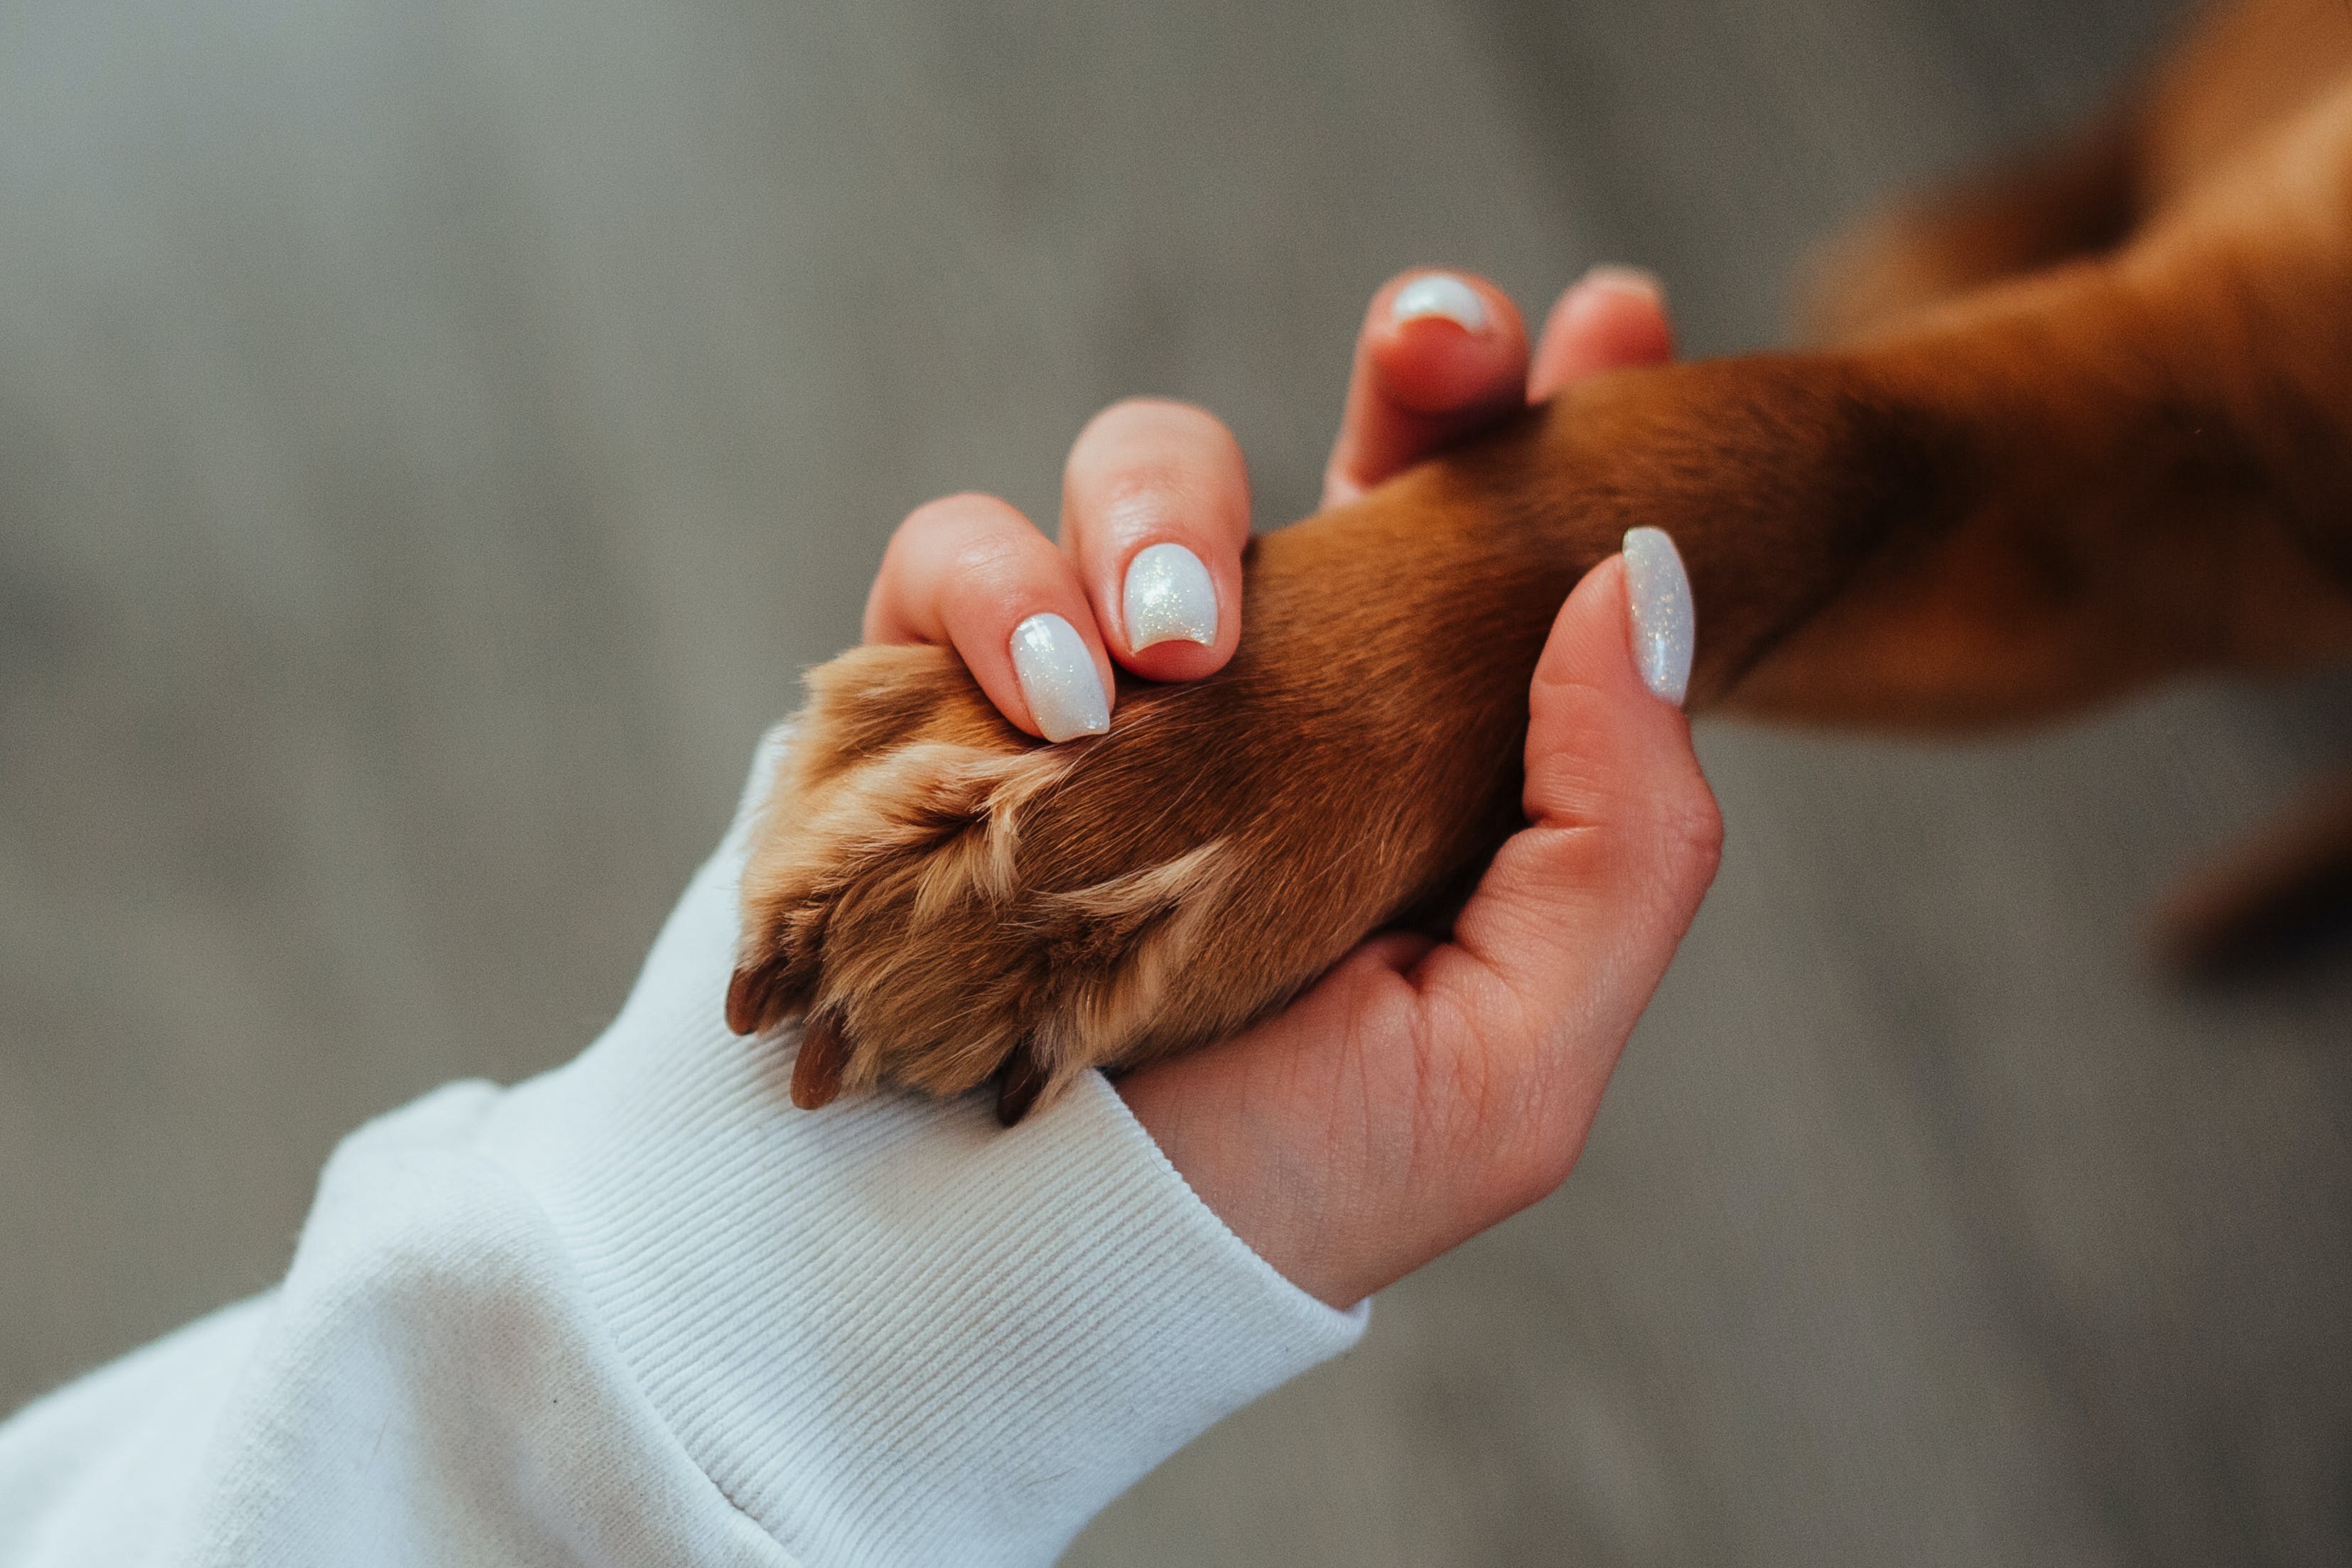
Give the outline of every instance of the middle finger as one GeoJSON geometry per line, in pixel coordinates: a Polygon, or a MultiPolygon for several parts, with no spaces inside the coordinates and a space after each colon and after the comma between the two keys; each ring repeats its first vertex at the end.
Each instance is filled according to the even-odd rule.
{"type": "Polygon", "coordinates": [[[1086,586],[1108,649],[1123,666],[1153,680],[1188,680],[1212,674],[1229,659],[1241,632],[1241,557],[1250,533],[1250,494],[1245,465],[1238,444],[1220,421],[1195,406],[1164,400],[1136,399],[1115,404],[1090,422],[1074,443],[1065,471],[1061,540],[1086,586]]]}

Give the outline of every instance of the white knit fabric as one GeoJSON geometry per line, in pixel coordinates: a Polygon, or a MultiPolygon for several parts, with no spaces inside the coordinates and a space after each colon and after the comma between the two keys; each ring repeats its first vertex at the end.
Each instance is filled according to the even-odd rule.
{"type": "MultiPolygon", "coordinates": [[[[743,812],[669,921],[619,1019],[581,1059],[515,1089],[455,1084],[352,1135],[331,1161],[286,1282],[72,1385],[0,1426],[0,1565],[601,1563],[981,1564],[1047,1563],[1110,1498],[1222,1416],[1355,1342],[1367,1312],[1335,1312],[1287,1284],[1202,1207],[1099,1077],[1008,1134],[980,1105],[875,1096],[803,1114],[786,1101],[792,1045],[735,1040],[719,1017],[735,938],[743,812]]],[[[745,800],[755,799],[780,745],[772,737],[745,800]]]]}

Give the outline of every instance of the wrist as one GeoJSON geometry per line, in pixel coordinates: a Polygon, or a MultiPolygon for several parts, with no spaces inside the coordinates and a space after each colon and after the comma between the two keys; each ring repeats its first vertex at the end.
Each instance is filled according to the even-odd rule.
{"type": "Polygon", "coordinates": [[[734,1036],[720,1007],[739,936],[740,882],[750,826],[782,748],[772,744],[755,770],[734,828],[667,925],[619,1019],[581,1059],[504,1094],[467,1142],[509,1175],[573,1260],[582,1301],[647,1406],[739,1511],[811,1561],[976,1563],[1049,1561],[1088,1516],[1176,1448],[1234,1409],[1356,1342],[1365,1316],[1333,1312],[1285,1281],[1201,1202],[1098,1075],[1086,1074],[1049,1110],[1008,1134],[973,1096],[946,1103],[879,1092],[806,1113],[784,1100],[791,1040],[734,1036]]]}
{"type": "Polygon", "coordinates": [[[1342,1192],[1354,1185],[1328,1149],[1301,1154],[1308,1140],[1294,1135],[1247,1093],[1235,1093],[1228,1074],[1221,1074],[1223,1048],[1127,1076],[1113,1085],[1132,1116],[1201,1202],[1256,1255],[1291,1284],[1327,1305],[1345,1311],[1411,1269],[1381,1267],[1381,1260],[1362,1255],[1355,1228],[1337,1220],[1348,1208],[1342,1192]]]}

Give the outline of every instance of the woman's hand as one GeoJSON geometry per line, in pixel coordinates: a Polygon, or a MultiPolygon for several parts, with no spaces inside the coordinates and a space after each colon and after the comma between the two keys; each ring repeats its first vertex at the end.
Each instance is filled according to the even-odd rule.
{"type": "MultiPolygon", "coordinates": [[[[1139,398],[1112,405],[1083,429],[1066,461],[1058,544],[1003,499],[971,493],[943,497],[914,511],[894,534],[865,610],[866,643],[952,644],[994,705],[1021,730],[1055,742],[1107,727],[1114,664],[1159,682],[1198,679],[1224,665],[1241,636],[1241,554],[1250,534],[1251,491],[1239,444],[1215,417],[1187,403],[1139,398]]],[[[1673,345],[1655,281],[1628,269],[1600,269],[1561,295],[1531,356],[1518,312],[1506,295],[1484,280],[1428,270],[1404,274],[1375,293],[1360,335],[1343,423],[1325,476],[1324,505],[1344,503],[1443,446],[1586,374],[1667,360],[1673,345]]]]}
{"type": "Polygon", "coordinates": [[[1280,1014],[1231,1040],[1133,1073],[1118,1083],[1130,1108],[1204,1201],[1289,1280],[1335,1306],[1355,1302],[1553,1190],[1573,1167],[1614,1064],[1715,874],[1721,821],[1691,747],[1687,721],[1638,666],[1633,646],[1656,623],[1629,598],[1629,579],[1661,573],[1656,535],[1590,571],[1559,612],[1532,683],[1522,802],[1529,824],[1503,844],[1443,945],[1402,934],[1370,939],[1280,1014]]]}
{"type": "MultiPolygon", "coordinates": [[[[1689,625],[1679,566],[1659,535],[1629,565],[1614,557],[1591,572],[1562,608],[1531,687],[1524,803],[1530,825],[1500,851],[1444,945],[1395,935],[1370,940],[1282,1014],[1227,1042],[1129,1075],[1118,1085],[1135,1113],[1207,1204],[1287,1278],[1335,1306],[1355,1301],[1553,1189],[1573,1166],[1614,1062],[1713,876],[1721,827],[1678,707],[1672,646],[1678,632],[1686,669],[1689,625]]],[[[1194,679],[1221,668],[1237,643],[1250,496],[1238,445],[1213,417],[1179,402],[1136,401],[1114,405],[1082,432],[1067,461],[1059,548],[1002,500],[961,495],[919,508],[895,536],[866,609],[868,641],[950,643],[1013,724],[1051,741],[1101,730],[1108,723],[1112,662],[1153,680],[1194,679]]],[[[1532,352],[1511,301],[1486,281],[1435,271],[1406,274],[1375,294],[1360,335],[1345,416],[1325,478],[1326,503],[1342,503],[1443,446],[1584,375],[1665,361],[1673,345],[1656,285],[1643,275],[1610,268],[1563,294],[1532,352]]]]}

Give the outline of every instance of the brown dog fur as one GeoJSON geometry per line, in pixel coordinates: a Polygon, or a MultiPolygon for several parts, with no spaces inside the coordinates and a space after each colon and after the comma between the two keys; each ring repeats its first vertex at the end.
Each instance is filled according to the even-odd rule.
{"type": "Polygon", "coordinates": [[[1528,676],[1567,591],[1634,525],[1668,528],[1687,559],[1701,622],[1692,705],[1805,721],[1952,728],[2062,714],[2194,666],[2285,669],[2352,653],[2352,17],[2335,0],[2243,0],[2214,15],[2126,107],[2053,153],[1882,225],[1848,247],[1829,287],[1836,347],[1604,376],[1343,507],[1258,539],[1247,565],[1243,644],[1221,674],[1189,685],[1123,685],[1109,734],[1047,749],[1005,725],[947,650],[865,647],[814,671],[788,771],[768,808],[744,878],[745,943],[727,1012],[740,1032],[807,1016],[793,1097],[805,1105],[883,1082],[954,1094],[995,1078],[1009,1121],[1089,1067],[1121,1067],[1231,1032],[1290,997],[1374,927],[1442,907],[1515,825],[1528,676]]]}

